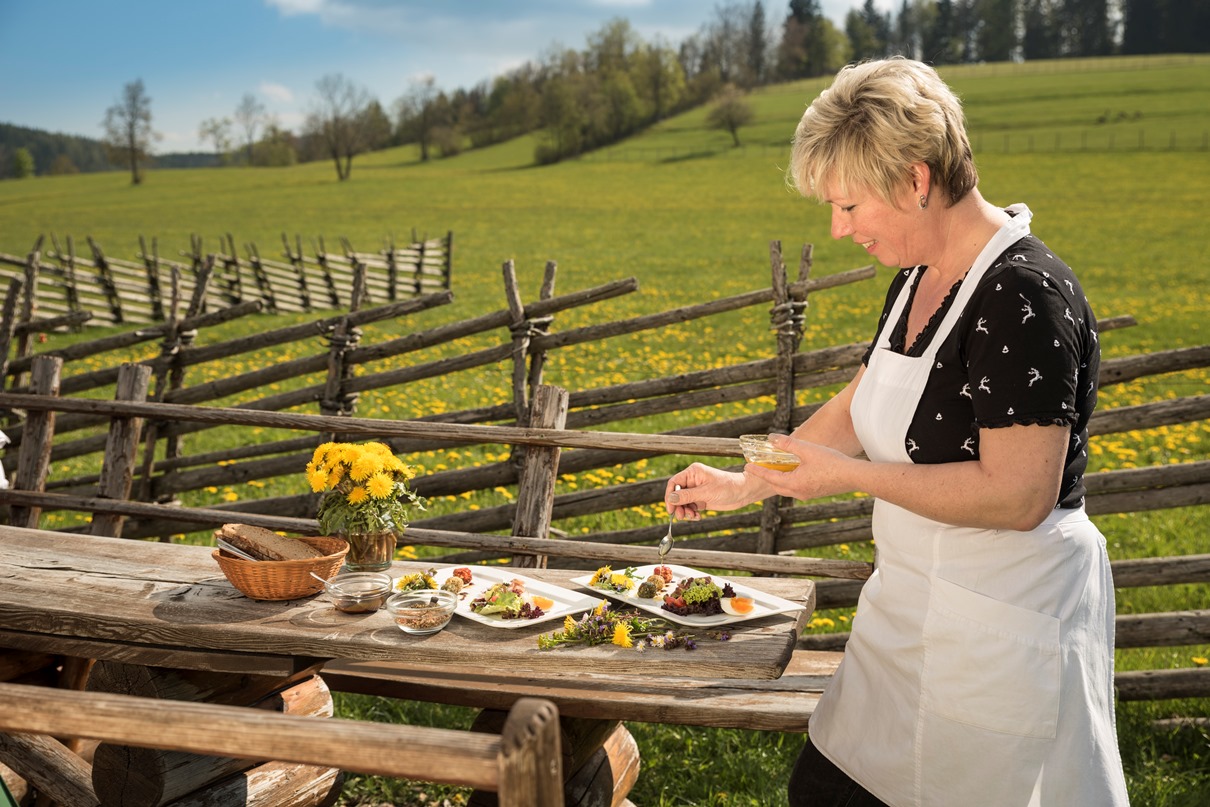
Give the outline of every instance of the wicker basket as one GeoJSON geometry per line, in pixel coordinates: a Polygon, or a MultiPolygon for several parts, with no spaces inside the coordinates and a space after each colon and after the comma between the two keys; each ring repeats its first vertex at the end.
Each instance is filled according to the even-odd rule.
{"type": "Polygon", "coordinates": [[[311,576],[313,573],[326,580],[337,573],[348,551],[348,543],[342,539],[331,537],[301,537],[297,539],[327,554],[321,557],[301,560],[271,561],[249,561],[230,554],[224,550],[214,549],[212,556],[233,586],[249,598],[257,600],[288,600],[311,595],[323,590],[323,583],[311,576]]]}

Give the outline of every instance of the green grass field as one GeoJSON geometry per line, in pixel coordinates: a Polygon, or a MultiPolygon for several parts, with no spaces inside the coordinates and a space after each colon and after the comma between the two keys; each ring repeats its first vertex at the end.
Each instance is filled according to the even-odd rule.
{"type": "MultiPolygon", "coordinates": [[[[423,165],[410,147],[360,156],[345,184],[326,163],[285,168],[155,171],[137,188],[121,172],[0,182],[0,251],[23,255],[40,233],[95,237],[112,256],[134,258],[140,234],[158,239],[161,256],[172,257],[197,233],[215,250],[222,234],[257,243],[266,258],[277,254],[281,233],[351,239],[359,249],[375,249],[387,235],[455,233],[454,305],[426,313],[421,323],[375,325],[366,339],[504,308],[500,264],[513,258],[527,299],[535,298],[546,260],[559,262],[558,292],[566,292],[623,277],[638,277],[640,292],[599,306],[559,315],[555,329],[664,309],[769,286],[768,243],[779,238],[791,264],[803,242],[815,244],[815,275],[862,266],[865,257],[853,244],[828,239],[829,210],[788,191],[783,176],[789,138],[804,107],[825,83],[810,81],[764,88],[752,98],[757,120],[740,134],[746,146],[732,150],[729,134],[704,128],[705,110],[687,112],[627,141],[571,163],[533,168],[529,138],[423,165]]],[[[1205,212],[1210,206],[1210,57],[1155,58],[958,67],[944,73],[966,102],[984,196],[997,203],[1027,202],[1034,212],[1033,230],[1077,271],[1099,316],[1134,315],[1139,326],[1106,334],[1101,345],[1107,358],[1209,343],[1205,212]]],[[[779,805],[801,736],[634,725],[645,767],[632,798],[639,805],[779,805]]],[[[578,389],[768,355],[772,343],[752,316],[734,316],[707,330],[689,325],[552,359],[547,381],[578,389]]],[[[1171,715],[1209,715],[1210,705],[1196,700],[1122,705],[1119,730],[1134,804],[1179,807],[1210,803],[1210,739],[1205,730],[1153,731],[1150,720],[1171,715]]],[[[1210,520],[1204,507],[1098,519],[1115,558],[1204,553],[1210,520]]],[[[810,307],[804,350],[869,338],[890,271],[881,268],[877,281],[826,291],[810,307]]],[[[1210,458],[1210,426],[1204,422],[1094,441],[1093,471],[1210,458]]],[[[1209,373],[1196,370],[1106,389],[1101,406],[1112,407],[1205,392],[1209,373]]],[[[345,714],[462,726],[471,718],[466,711],[341,697],[345,714]]],[[[478,377],[450,385],[417,385],[394,413],[403,417],[499,393],[478,377]]],[[[1205,608],[1207,586],[1123,591],[1120,613],[1205,608]]],[[[358,780],[348,788],[349,797],[404,804],[462,798],[456,790],[358,780]]],[[[1119,652],[1120,669],[1206,665],[1210,647],[1196,646],[1119,652]]]]}

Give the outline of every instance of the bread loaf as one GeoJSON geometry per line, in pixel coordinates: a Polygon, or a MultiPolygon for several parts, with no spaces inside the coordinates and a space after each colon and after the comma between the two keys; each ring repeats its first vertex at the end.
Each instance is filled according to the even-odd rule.
{"type": "Polygon", "coordinates": [[[296,539],[284,537],[268,529],[251,525],[233,523],[223,525],[215,534],[232,545],[260,560],[300,560],[321,557],[323,553],[311,546],[296,539]]]}

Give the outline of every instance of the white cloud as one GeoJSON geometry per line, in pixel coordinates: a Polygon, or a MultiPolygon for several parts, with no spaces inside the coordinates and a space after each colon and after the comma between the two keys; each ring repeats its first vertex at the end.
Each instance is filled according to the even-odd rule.
{"type": "Polygon", "coordinates": [[[268,81],[262,81],[259,87],[259,91],[265,96],[273,100],[284,103],[290,103],[294,101],[294,93],[286,86],[276,83],[268,81]]]}
{"type": "Polygon", "coordinates": [[[319,12],[325,4],[325,0],[266,0],[268,5],[277,8],[284,16],[292,16],[319,12]]]}

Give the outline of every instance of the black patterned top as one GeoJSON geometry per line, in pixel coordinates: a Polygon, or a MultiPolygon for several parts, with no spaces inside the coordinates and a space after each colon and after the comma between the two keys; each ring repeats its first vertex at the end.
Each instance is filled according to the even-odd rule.
{"type": "MultiPolygon", "coordinates": [[[[1071,425],[1071,434],[1057,507],[1079,507],[1084,495],[1083,475],[1087,465],[1087,424],[1096,403],[1099,362],[1099,348],[1095,317],[1073,272],[1032,234],[1019,240],[992,262],[955,326],[941,347],[908,431],[905,446],[913,462],[925,464],[969,460],[979,457],[979,429],[1024,424],[1071,425]]],[[[921,356],[957,293],[956,283],[906,355],[921,356]]],[[[899,270],[889,288],[876,337],[862,362],[867,363],[893,305],[913,270],[899,270]]],[[[911,299],[890,335],[890,349],[903,354],[911,299]]],[[[914,297],[921,272],[909,293],[914,297]]]]}

